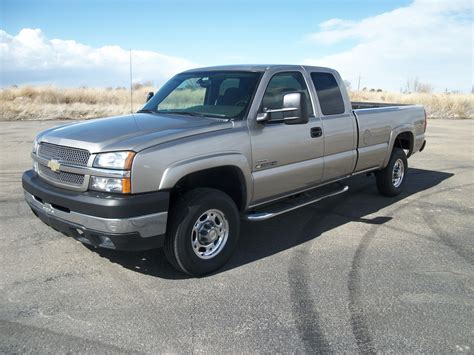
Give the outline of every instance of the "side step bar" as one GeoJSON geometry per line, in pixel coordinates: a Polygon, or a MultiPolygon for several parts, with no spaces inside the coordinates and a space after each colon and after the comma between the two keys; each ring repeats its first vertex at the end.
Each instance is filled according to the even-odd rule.
{"type": "Polygon", "coordinates": [[[323,187],[291,197],[284,200],[249,212],[243,215],[243,219],[250,221],[261,221],[266,220],[287,212],[309,205],[327,198],[335,196],[348,191],[349,187],[346,185],[341,185],[339,183],[336,190],[333,185],[323,187]]]}

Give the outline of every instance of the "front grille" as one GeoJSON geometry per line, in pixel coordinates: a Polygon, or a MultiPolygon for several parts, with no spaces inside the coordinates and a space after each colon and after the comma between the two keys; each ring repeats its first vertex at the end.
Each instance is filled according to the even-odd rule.
{"type": "Polygon", "coordinates": [[[38,155],[43,158],[50,160],[54,159],[61,163],[66,163],[78,166],[86,167],[90,156],[90,153],[86,150],[69,147],[47,143],[40,143],[38,151],[38,155]]]}
{"type": "Polygon", "coordinates": [[[77,174],[66,172],[60,171],[56,172],[43,165],[39,164],[38,163],[38,167],[40,176],[44,177],[54,182],[71,185],[79,187],[83,185],[84,179],[84,175],[77,174]]]}

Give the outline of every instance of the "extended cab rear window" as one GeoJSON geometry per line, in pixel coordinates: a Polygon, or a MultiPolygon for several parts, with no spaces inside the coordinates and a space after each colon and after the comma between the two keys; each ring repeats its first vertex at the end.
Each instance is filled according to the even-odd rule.
{"type": "Polygon", "coordinates": [[[330,115],[341,114],[345,112],[344,101],[339,87],[335,78],[331,73],[319,72],[314,72],[310,74],[316,90],[320,105],[323,115],[330,115]]]}

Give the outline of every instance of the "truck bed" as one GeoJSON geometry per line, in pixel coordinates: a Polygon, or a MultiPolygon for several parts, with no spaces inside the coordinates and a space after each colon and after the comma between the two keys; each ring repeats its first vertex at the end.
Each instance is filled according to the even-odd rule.
{"type": "Polygon", "coordinates": [[[392,138],[403,128],[409,127],[409,131],[413,134],[414,144],[413,151],[418,151],[424,139],[424,110],[422,106],[416,105],[404,105],[381,103],[356,103],[352,102],[353,112],[354,112],[359,130],[358,141],[358,147],[359,157],[355,171],[362,171],[366,169],[371,169],[375,167],[380,168],[387,162],[388,154],[391,150],[392,138]]]}

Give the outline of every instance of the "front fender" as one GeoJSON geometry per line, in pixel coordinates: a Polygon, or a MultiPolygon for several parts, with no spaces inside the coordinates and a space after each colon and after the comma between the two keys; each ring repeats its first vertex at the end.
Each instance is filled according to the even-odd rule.
{"type": "Polygon", "coordinates": [[[246,200],[248,204],[251,199],[253,192],[252,176],[249,163],[245,156],[237,152],[226,152],[197,157],[179,161],[172,164],[166,168],[161,178],[159,185],[159,190],[172,189],[180,179],[192,173],[204,170],[226,166],[234,166],[240,170],[245,181],[246,200]]]}

